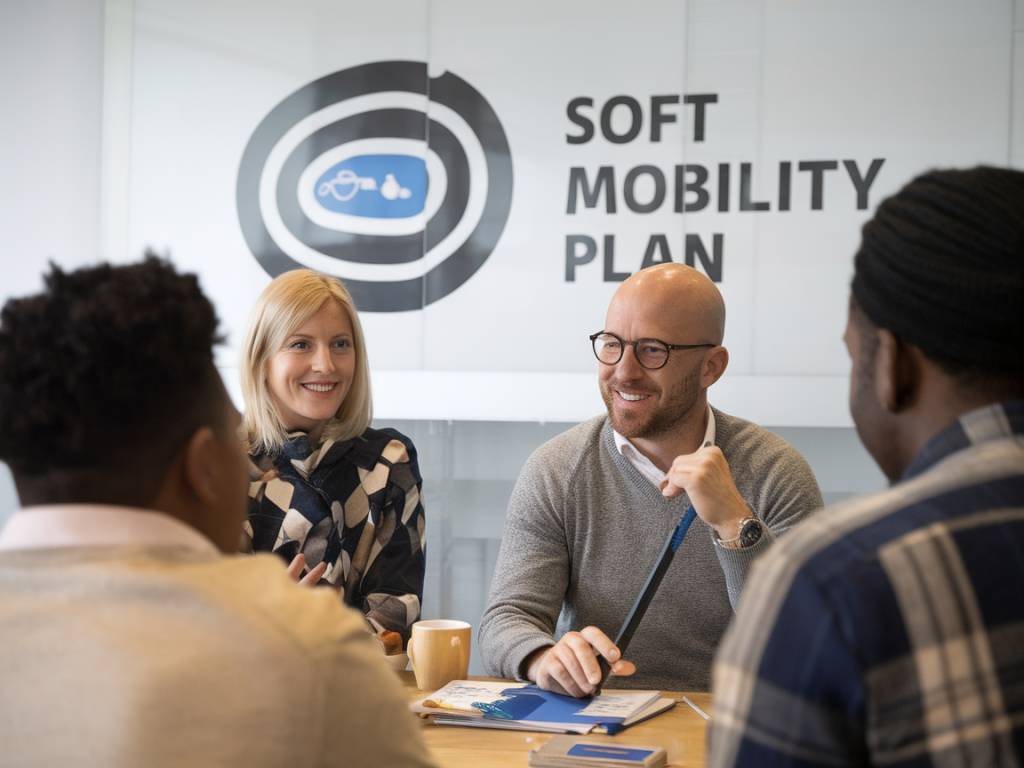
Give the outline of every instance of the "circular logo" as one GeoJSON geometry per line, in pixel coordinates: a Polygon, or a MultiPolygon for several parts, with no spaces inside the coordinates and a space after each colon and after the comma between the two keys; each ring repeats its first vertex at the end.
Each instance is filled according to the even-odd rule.
{"type": "Polygon", "coordinates": [[[425,62],[387,61],[361,65],[327,75],[300,88],[275,106],[255,129],[243,153],[237,180],[236,199],[241,231],[254,257],[271,276],[306,266],[342,278],[360,310],[387,312],[420,309],[450,294],[469,279],[486,261],[503,231],[511,205],[513,181],[511,157],[506,136],[494,110],[476,89],[450,72],[430,79],[425,62]]]}

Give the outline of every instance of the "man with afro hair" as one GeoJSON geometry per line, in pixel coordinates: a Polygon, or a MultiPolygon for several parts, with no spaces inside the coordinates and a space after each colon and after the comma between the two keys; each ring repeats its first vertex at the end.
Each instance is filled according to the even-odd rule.
{"type": "Polygon", "coordinates": [[[274,556],[233,557],[246,513],[247,465],[237,433],[240,420],[213,363],[218,321],[195,276],[179,274],[166,262],[150,257],[140,264],[103,265],[66,272],[53,266],[38,295],[9,300],[0,314],[0,458],[10,466],[23,508],[12,515],[0,538],[0,764],[23,766],[407,766],[430,766],[414,718],[406,710],[403,693],[358,614],[340,606],[332,592],[299,588],[274,556]]]}

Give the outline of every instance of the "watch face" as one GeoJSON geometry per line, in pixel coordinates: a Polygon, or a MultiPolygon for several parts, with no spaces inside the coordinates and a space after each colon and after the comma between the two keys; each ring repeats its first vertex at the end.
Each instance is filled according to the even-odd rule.
{"type": "Polygon", "coordinates": [[[745,522],[740,531],[740,543],[742,547],[748,547],[757,543],[761,537],[762,531],[762,526],[759,520],[752,519],[745,522]]]}

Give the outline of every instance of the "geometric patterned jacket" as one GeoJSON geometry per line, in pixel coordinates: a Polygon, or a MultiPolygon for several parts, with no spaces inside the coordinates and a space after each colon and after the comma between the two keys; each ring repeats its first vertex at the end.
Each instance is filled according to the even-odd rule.
{"type": "Polygon", "coordinates": [[[321,583],[327,583],[340,590],[345,603],[361,611],[375,630],[397,631],[407,642],[413,623],[419,619],[425,570],[424,537],[425,516],[421,498],[422,482],[412,441],[394,429],[367,429],[361,436],[338,443],[328,438],[319,445],[311,445],[305,432],[292,432],[279,456],[251,455],[249,505],[243,549],[278,553],[287,563],[301,551],[309,569],[326,560],[327,570],[321,583]]]}

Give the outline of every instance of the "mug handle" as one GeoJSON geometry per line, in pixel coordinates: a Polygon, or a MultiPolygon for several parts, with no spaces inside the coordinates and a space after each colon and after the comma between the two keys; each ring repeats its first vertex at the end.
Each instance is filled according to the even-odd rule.
{"type": "Polygon", "coordinates": [[[413,649],[414,645],[413,640],[411,636],[406,650],[411,664],[414,671],[416,666],[413,649]]]}

